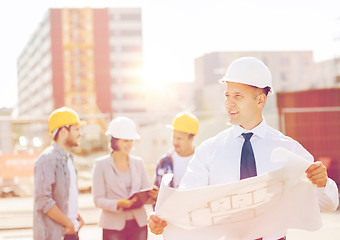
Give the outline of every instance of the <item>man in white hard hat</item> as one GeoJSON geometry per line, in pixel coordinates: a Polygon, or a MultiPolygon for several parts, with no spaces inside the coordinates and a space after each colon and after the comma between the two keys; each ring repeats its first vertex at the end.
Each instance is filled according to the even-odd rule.
{"type": "MultiPolygon", "coordinates": [[[[335,211],[339,203],[337,186],[333,180],[328,178],[326,168],[321,162],[314,162],[313,156],[296,141],[267,125],[263,117],[262,112],[267,99],[268,93],[272,92],[272,85],[271,74],[269,70],[263,62],[256,58],[250,57],[243,57],[232,62],[221,82],[226,84],[225,95],[225,107],[232,127],[223,131],[216,136],[202,143],[200,147],[196,149],[195,154],[180,185],[180,189],[188,189],[205,186],[229,183],[266,173],[275,170],[270,158],[272,150],[278,147],[282,147],[302,157],[310,162],[310,166],[306,171],[306,177],[319,188],[317,190],[319,204],[321,211],[335,211]]],[[[148,220],[149,225],[151,232],[158,234],[162,233],[167,224],[166,222],[155,215],[151,215],[148,220]]],[[[267,240],[286,239],[286,228],[269,236],[260,236],[256,239],[267,240]]]]}
{"type": "Polygon", "coordinates": [[[156,169],[156,176],[154,184],[159,187],[163,176],[168,173],[173,173],[173,179],[170,184],[171,187],[177,188],[186,170],[187,166],[189,162],[193,156],[195,149],[193,144],[194,138],[197,135],[199,123],[197,117],[192,114],[187,112],[178,113],[169,127],[173,129],[172,138],[173,150],[161,157],[158,161],[156,169]]]}
{"type": "Polygon", "coordinates": [[[73,147],[79,146],[79,139],[81,135],[80,126],[85,123],[80,121],[77,113],[72,108],[63,107],[53,111],[49,117],[48,123],[49,131],[52,136],[54,141],[42,153],[36,162],[34,172],[34,212],[33,231],[35,240],[50,239],[78,240],[78,230],[85,224],[78,212],[78,197],[77,178],[72,156],[71,151],[73,147]]]}

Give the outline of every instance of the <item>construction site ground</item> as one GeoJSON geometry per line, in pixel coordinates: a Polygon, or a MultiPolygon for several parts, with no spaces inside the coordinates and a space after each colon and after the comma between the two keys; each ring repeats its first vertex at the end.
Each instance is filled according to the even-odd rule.
{"type": "MultiPolygon", "coordinates": [[[[0,240],[32,240],[32,223],[33,197],[16,197],[14,198],[0,198],[0,240]]],[[[323,226],[320,230],[312,232],[297,230],[289,230],[288,232],[287,239],[292,240],[302,240],[306,239],[311,240],[336,240],[340,239],[340,209],[332,213],[322,213],[323,226]]],[[[80,232],[80,240],[98,240],[102,239],[102,230],[97,226],[100,212],[93,204],[92,196],[89,192],[85,194],[80,194],[79,199],[80,212],[87,223],[80,232]]],[[[148,240],[163,240],[162,236],[157,236],[149,232],[148,240]]],[[[151,213],[152,209],[150,206],[146,206],[147,214],[151,213]]]]}

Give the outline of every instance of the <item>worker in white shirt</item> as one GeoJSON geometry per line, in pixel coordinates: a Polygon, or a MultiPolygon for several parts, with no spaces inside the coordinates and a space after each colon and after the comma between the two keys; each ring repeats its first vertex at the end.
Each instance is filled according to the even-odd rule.
{"type": "Polygon", "coordinates": [[[53,111],[49,116],[48,123],[49,132],[53,139],[53,143],[43,151],[35,163],[34,174],[34,203],[33,226],[33,240],[49,239],[62,240],[79,240],[78,232],[84,226],[84,221],[79,213],[78,198],[77,175],[73,158],[72,149],[80,145],[80,138],[82,134],[80,127],[86,123],[80,120],[77,112],[70,108],[66,107],[62,107],[53,111]]]}
{"type": "MultiPolygon", "coordinates": [[[[249,57],[243,57],[232,62],[225,75],[219,82],[226,83],[225,96],[225,107],[232,127],[223,131],[216,136],[209,139],[202,143],[196,150],[193,158],[189,165],[180,185],[180,189],[189,189],[197,187],[220,184],[224,184],[259,175],[275,170],[270,158],[272,150],[278,147],[282,147],[299,155],[312,163],[306,171],[306,175],[309,180],[318,187],[317,190],[319,205],[321,211],[336,211],[339,202],[337,186],[333,180],[328,177],[326,167],[320,162],[314,162],[313,156],[296,141],[276,130],[268,126],[263,117],[263,109],[267,99],[267,95],[272,91],[272,81],[270,71],[264,63],[257,58],[249,57]]],[[[151,231],[155,234],[161,234],[166,226],[166,222],[158,217],[153,213],[148,220],[148,224],[151,231]]],[[[258,239],[267,240],[286,239],[286,233],[287,229],[284,229],[273,236],[263,236],[258,239]]]]}
{"type": "Polygon", "coordinates": [[[183,112],[177,114],[173,121],[171,125],[167,125],[173,130],[172,135],[172,139],[173,149],[168,153],[163,156],[158,160],[156,170],[156,176],[154,184],[159,187],[163,176],[168,173],[173,173],[174,177],[170,184],[171,187],[177,188],[186,170],[187,166],[189,162],[193,156],[195,150],[195,146],[193,145],[194,137],[197,135],[199,124],[197,117],[191,113],[187,112],[183,112]]]}

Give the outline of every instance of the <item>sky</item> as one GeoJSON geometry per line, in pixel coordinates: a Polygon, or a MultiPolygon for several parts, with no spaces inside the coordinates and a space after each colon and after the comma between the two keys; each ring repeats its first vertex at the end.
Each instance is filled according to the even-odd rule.
{"type": "Polygon", "coordinates": [[[49,8],[78,7],[92,7],[96,8],[111,7],[142,7],[142,20],[144,63],[144,77],[146,82],[151,85],[160,84],[164,82],[194,82],[194,59],[208,53],[220,51],[273,51],[296,50],[309,50],[314,52],[314,61],[320,61],[332,58],[337,52],[333,39],[336,31],[340,31],[340,21],[336,21],[340,16],[340,0],[334,0],[228,0],[105,0],[30,0],[12,0],[2,2],[0,10],[0,107],[15,107],[17,102],[17,76],[16,61],[21,52],[49,8]]]}

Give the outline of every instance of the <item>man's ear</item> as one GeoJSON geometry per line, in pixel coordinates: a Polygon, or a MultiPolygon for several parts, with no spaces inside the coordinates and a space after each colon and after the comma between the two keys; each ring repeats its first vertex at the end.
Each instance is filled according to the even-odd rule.
{"type": "Polygon", "coordinates": [[[263,93],[259,95],[258,94],[257,100],[257,104],[262,107],[264,107],[266,100],[267,96],[263,93]]]}
{"type": "Polygon", "coordinates": [[[68,132],[68,131],[65,127],[61,127],[63,128],[60,128],[59,133],[60,136],[65,136],[68,132]]]}

